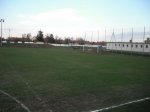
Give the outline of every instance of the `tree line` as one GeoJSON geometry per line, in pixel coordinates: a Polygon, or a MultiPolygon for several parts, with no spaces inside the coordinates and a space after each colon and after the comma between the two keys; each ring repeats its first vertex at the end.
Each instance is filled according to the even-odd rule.
{"type": "Polygon", "coordinates": [[[42,31],[40,31],[42,30],[38,31],[38,33],[36,37],[35,36],[35,41],[49,43],[65,44],[76,43],[80,44],[84,44],[84,40],[82,38],[78,38],[75,42],[75,40],[72,39],[74,38],[65,38],[64,40],[60,38],[59,39],[57,35],[54,39],[54,35],[52,34],[47,34],[45,38],[44,39],[44,35],[42,31]]]}
{"type": "Polygon", "coordinates": [[[1,40],[6,41],[8,42],[6,43],[15,42],[13,43],[23,42],[21,43],[30,42],[36,42],[34,43],[38,42],[42,42],[46,44],[50,43],[61,44],[76,44],[74,43],[82,45],[85,44],[103,44],[103,42],[99,43],[86,41],[81,37],[75,39],[77,40],[73,40],[73,37],[68,37],[64,39],[60,38],[57,36],[53,37],[55,36],[52,34],[48,34],[44,35],[43,31],[39,30],[37,34],[37,35],[32,38],[31,33],[23,34],[22,33],[22,38],[14,37],[9,37],[8,39],[4,39],[4,38],[1,40]]]}

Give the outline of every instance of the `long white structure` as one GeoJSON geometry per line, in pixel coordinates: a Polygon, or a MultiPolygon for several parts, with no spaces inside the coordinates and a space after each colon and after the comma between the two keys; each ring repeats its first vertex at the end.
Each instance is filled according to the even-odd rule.
{"type": "Polygon", "coordinates": [[[107,42],[106,44],[106,48],[107,50],[120,51],[137,53],[141,53],[150,54],[150,43],[141,43],[127,42],[107,42]]]}

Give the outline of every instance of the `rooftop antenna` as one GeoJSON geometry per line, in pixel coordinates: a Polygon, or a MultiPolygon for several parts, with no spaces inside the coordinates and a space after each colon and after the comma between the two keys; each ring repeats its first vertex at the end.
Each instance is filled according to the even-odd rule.
{"type": "Polygon", "coordinates": [[[110,42],[116,42],[114,30],[113,28],[113,31],[110,42]]]}
{"type": "MultiPolygon", "coordinates": [[[[112,39],[111,38],[112,42],[112,54],[113,52],[113,39],[114,41],[115,42],[116,42],[114,30],[113,28],[112,39]]],[[[116,46],[116,44],[114,45],[116,46]]],[[[116,47],[116,48],[117,48],[118,47],[116,47]]],[[[116,50],[117,52],[117,49],[116,50]]]]}

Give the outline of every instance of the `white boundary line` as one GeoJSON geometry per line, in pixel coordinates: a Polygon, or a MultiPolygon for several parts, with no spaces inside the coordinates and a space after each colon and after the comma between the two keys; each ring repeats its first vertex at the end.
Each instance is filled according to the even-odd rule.
{"type": "Polygon", "coordinates": [[[90,111],[91,112],[101,112],[102,111],[111,109],[119,107],[130,104],[139,102],[147,100],[150,100],[150,97],[146,97],[148,98],[145,98],[137,100],[132,101],[125,103],[121,104],[108,107],[96,110],[90,111]]]}
{"type": "MultiPolygon", "coordinates": [[[[22,80],[22,82],[26,85],[28,89],[34,96],[41,104],[41,106],[43,106],[45,108],[49,108],[48,104],[46,104],[46,102],[40,98],[40,97],[37,93],[29,84],[25,79],[26,78],[24,78],[20,75],[14,75],[17,77],[22,80]]],[[[12,69],[14,73],[18,74],[18,73],[13,66],[8,63],[8,64],[12,69]]],[[[50,109],[47,110],[50,112],[52,112],[52,110],[50,109]]]]}
{"type": "Polygon", "coordinates": [[[0,92],[4,94],[9,97],[15,101],[24,109],[28,112],[31,112],[28,107],[24,105],[24,104],[14,97],[7,93],[1,90],[0,91],[0,92]]]}

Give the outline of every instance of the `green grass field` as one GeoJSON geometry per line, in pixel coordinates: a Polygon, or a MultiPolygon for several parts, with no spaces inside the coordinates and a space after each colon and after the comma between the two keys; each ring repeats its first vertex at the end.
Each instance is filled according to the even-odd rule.
{"type": "MultiPolygon", "coordinates": [[[[147,97],[150,97],[150,57],[134,56],[114,54],[115,55],[102,55],[83,53],[77,50],[74,50],[70,48],[0,48],[0,89],[8,93],[12,96],[16,98],[26,105],[32,112],[48,112],[50,109],[53,112],[83,112],[91,110],[94,110],[122,103],[147,97]]],[[[1,112],[25,112],[16,102],[9,98],[4,94],[0,93],[0,111],[5,110],[1,112]]],[[[150,110],[149,101],[140,103],[127,106],[116,109],[111,110],[105,112],[130,112],[130,110],[134,110],[134,112],[140,112],[137,110],[144,109],[141,112],[149,112],[150,110]]]]}

